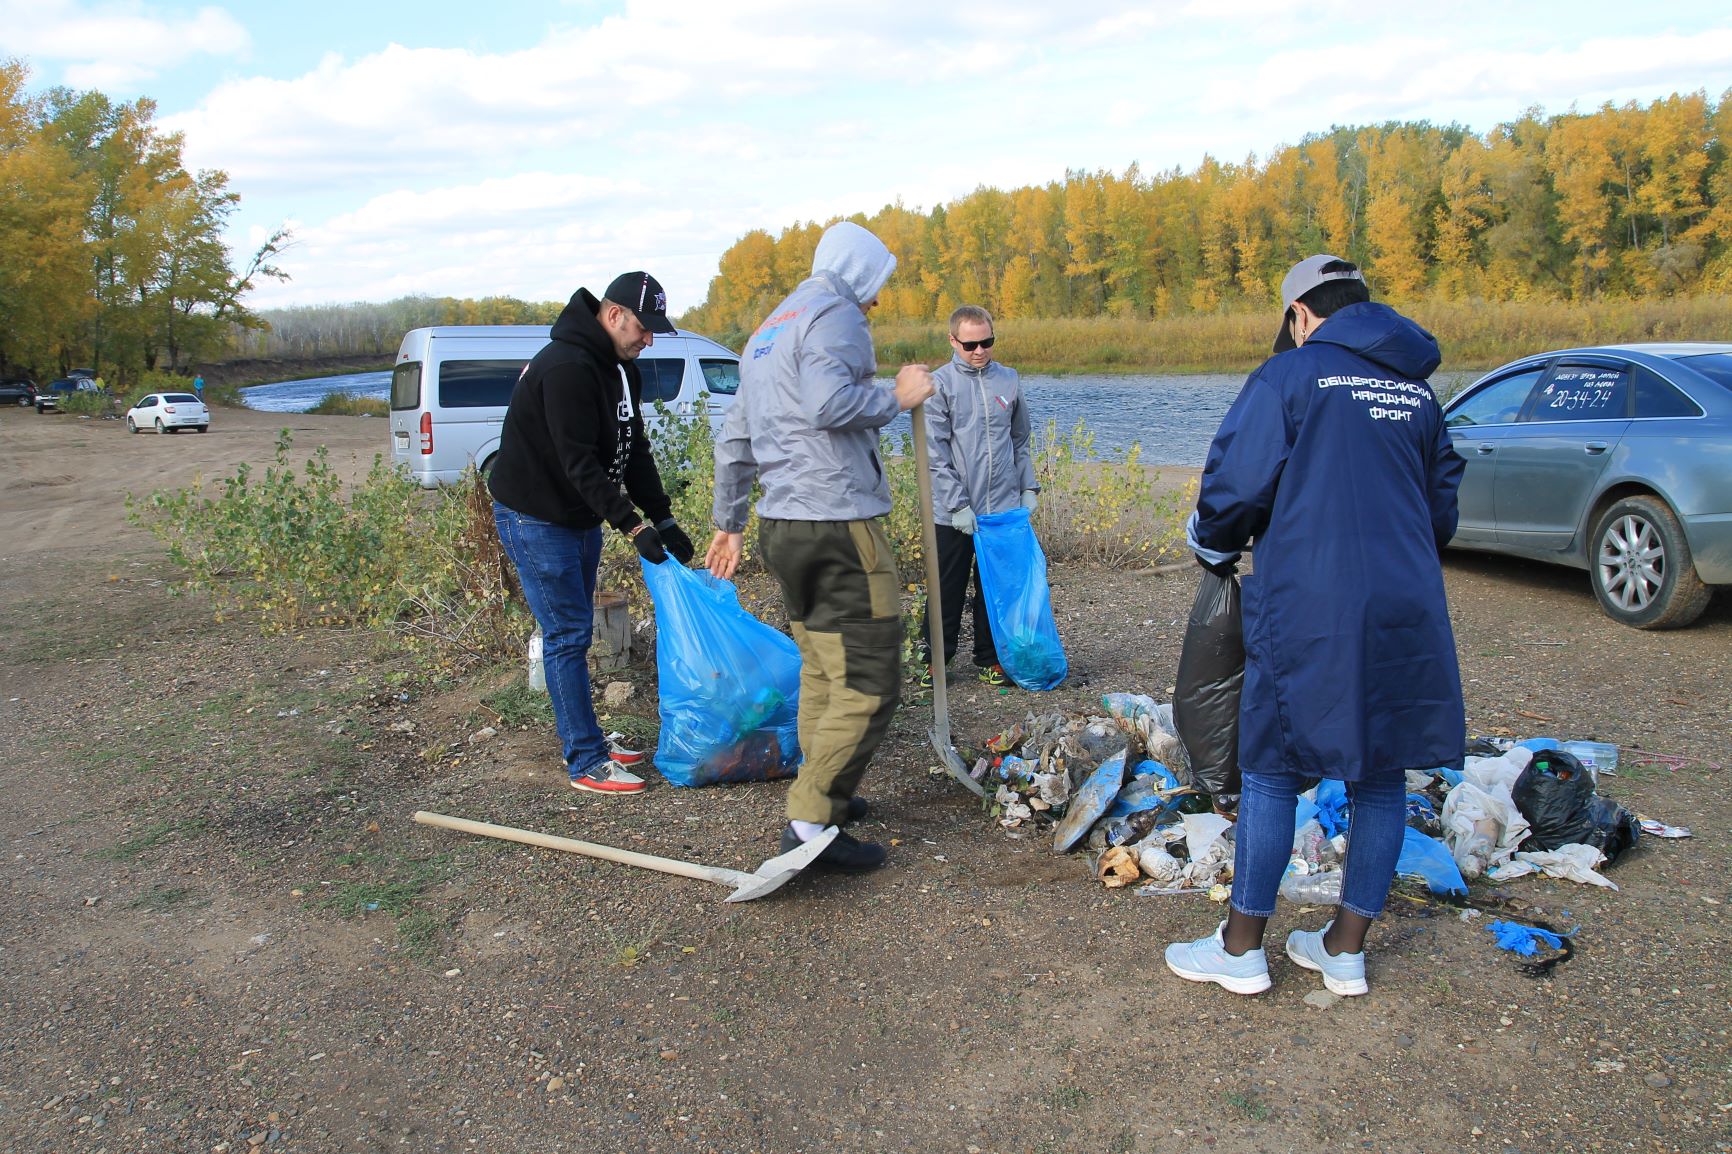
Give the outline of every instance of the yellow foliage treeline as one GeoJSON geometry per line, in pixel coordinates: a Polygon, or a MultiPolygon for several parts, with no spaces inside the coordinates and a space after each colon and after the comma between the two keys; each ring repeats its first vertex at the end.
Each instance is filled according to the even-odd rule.
{"type": "MultiPolygon", "coordinates": [[[[1403,307],[1439,339],[1446,370],[1487,369],[1522,355],[1551,348],[1646,341],[1732,340],[1732,295],[1588,303],[1556,300],[1493,302],[1428,300],[1403,307]]],[[[1261,310],[1146,319],[1068,318],[1012,320],[999,325],[995,353],[1007,364],[1029,373],[1249,371],[1268,356],[1279,319],[1274,305],[1261,310]]],[[[904,363],[940,363],[951,356],[943,320],[873,322],[878,363],[885,372],[904,363]]]]}
{"type": "MultiPolygon", "coordinates": [[[[1206,157],[1194,172],[1067,172],[1062,181],[1005,191],[986,187],[924,213],[895,204],[851,218],[873,230],[899,258],[898,270],[881,295],[874,322],[942,322],[959,303],[983,304],[1003,319],[1172,318],[1271,309],[1284,269],[1309,252],[1330,251],[1366,268],[1376,295],[1404,307],[1427,301],[1569,301],[1732,292],[1732,91],[1713,102],[1699,92],[1549,117],[1534,109],[1483,134],[1421,122],[1338,128],[1237,164],[1206,157]]],[[[705,301],[681,323],[738,347],[779,299],[806,275],[822,225],[805,222],[772,235],[753,230],[727,249],[705,301]]],[[[1121,329],[1103,326],[1105,363],[1172,364],[1122,349],[1121,329]]],[[[1217,345],[1185,325],[1194,346],[1209,354],[1217,345]]],[[[1175,363],[1218,362],[1184,352],[1175,363]]]]}

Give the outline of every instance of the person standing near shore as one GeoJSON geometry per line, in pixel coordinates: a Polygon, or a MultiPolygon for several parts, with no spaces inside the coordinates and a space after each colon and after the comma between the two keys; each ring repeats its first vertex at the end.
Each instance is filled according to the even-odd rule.
{"type": "Polygon", "coordinates": [[[620,767],[636,751],[612,751],[595,715],[588,664],[603,521],[627,536],[644,560],[661,564],[670,553],[683,565],[693,557],[693,545],[673,518],[641,418],[641,377],[635,361],[658,333],[673,333],[661,284],[643,271],[616,277],[601,300],[580,287],[552,327],[550,342],[527,363],[511,395],[488,485],[494,499],[495,524],[503,548],[517,569],[527,602],[543,633],[543,669],[571,787],[580,791],[612,795],[642,792],[644,780],[620,767]]]}
{"type": "Polygon", "coordinates": [[[1361,273],[1349,262],[1322,253],[1295,264],[1281,284],[1286,311],[1271,358],[1252,374],[1225,417],[1209,451],[1187,537],[1200,565],[1226,573],[1255,538],[1255,567],[1243,580],[1244,681],[1239,716],[1242,787],[1229,918],[1210,936],[1166,947],[1165,963],[1179,977],[1253,995],[1271,986],[1262,940],[1292,848],[1296,800],[1306,777],[1342,780],[1352,805],[1341,897],[1334,918],[1319,931],[1293,931],[1285,948],[1294,964],[1321,973],[1327,989],[1339,995],[1366,994],[1364,942],[1370,926],[1383,910],[1405,835],[1405,770],[1462,766],[1465,742],[1463,695],[1439,555],[1457,528],[1457,490],[1466,464],[1453,447],[1428,378],[1441,361],[1436,340],[1418,325],[1371,299],[1361,273]]]}
{"type": "MultiPolygon", "coordinates": [[[[948,320],[953,359],[933,373],[934,395],[924,406],[932,475],[933,504],[949,521],[935,525],[945,665],[954,657],[971,578],[973,585],[973,657],[981,682],[997,687],[1008,683],[994,643],[973,542],[978,517],[1019,507],[1035,510],[1038,493],[1030,451],[1030,420],[1017,373],[994,360],[994,320],[985,308],[969,305],[957,308],[948,320]]],[[[932,677],[929,654],[921,682],[929,686],[932,677]]]]}
{"type": "MultiPolygon", "coordinates": [[[[869,808],[856,791],[900,701],[902,624],[893,548],[879,519],[891,510],[890,488],[878,454],[879,429],[933,394],[931,375],[924,365],[903,366],[892,389],[875,384],[876,360],[867,316],[896,265],[896,258],[868,229],[844,220],[827,228],[816,247],[812,273],[762,323],[743,349],[740,385],[715,446],[714,534],[705,559],[713,576],[731,579],[740,561],[752,481],[761,481],[760,546],[765,565],[780,584],[794,639],[802,655],[798,732],[804,760],[788,793],[781,850],[789,851],[832,825],[859,820],[869,808]]],[[[846,872],[874,870],[886,861],[885,848],[842,832],[815,861],[819,867],[846,872]]]]}

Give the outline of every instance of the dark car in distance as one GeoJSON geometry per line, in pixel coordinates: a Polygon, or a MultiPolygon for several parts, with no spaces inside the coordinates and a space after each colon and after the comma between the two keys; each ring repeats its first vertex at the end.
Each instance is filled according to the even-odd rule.
{"type": "Polygon", "coordinates": [[[26,406],[35,404],[39,392],[33,380],[21,377],[9,377],[0,380],[0,405],[10,404],[26,406]]]}
{"type": "Polygon", "coordinates": [[[1512,362],[1483,377],[1446,403],[1445,417],[1453,443],[1467,464],[1459,492],[1459,525],[1451,546],[1513,555],[1587,570],[1594,593],[1607,616],[1637,629],[1685,627],[1704,612],[1715,586],[1732,585],[1732,344],[1682,343],[1584,347],[1548,352],[1512,362]]]}

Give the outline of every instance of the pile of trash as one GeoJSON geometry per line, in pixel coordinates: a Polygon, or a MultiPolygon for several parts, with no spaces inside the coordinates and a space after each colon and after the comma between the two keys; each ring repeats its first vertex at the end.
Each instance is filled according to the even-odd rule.
{"type": "MultiPolygon", "coordinates": [[[[1102,697],[1103,715],[1036,713],[990,739],[972,774],[985,787],[995,820],[1015,837],[1051,834],[1055,853],[1084,850],[1095,877],[1110,889],[1135,885],[1137,894],[1205,893],[1224,902],[1232,879],[1235,815],[1221,812],[1193,779],[1190,759],[1173,723],[1173,707],[1143,695],[1115,693],[1102,697]]],[[[1627,853],[1644,834],[1687,838],[1689,830],[1642,818],[1594,791],[1597,775],[1615,773],[1617,748],[1608,744],[1536,738],[1523,741],[1476,739],[1462,768],[1408,773],[1408,823],[1396,875],[1421,879],[1433,893],[1461,895],[1476,878],[1502,882],[1535,872],[1617,889],[1599,870],[1627,853]]],[[[1300,796],[1291,861],[1280,883],[1281,895],[1299,904],[1331,904],[1339,899],[1350,806],[1344,783],[1324,779],[1300,796]]]]}
{"type": "Polygon", "coordinates": [[[1173,724],[1172,706],[1143,695],[1115,693],[1103,696],[1104,715],[1035,713],[986,742],[987,754],[976,763],[972,774],[985,785],[996,821],[1018,837],[1051,829],[1055,853],[1084,848],[1097,877],[1113,889],[1147,878],[1147,892],[1224,892],[1232,877],[1232,818],[1215,813],[1209,795],[1192,784],[1189,758],[1173,724]]]}

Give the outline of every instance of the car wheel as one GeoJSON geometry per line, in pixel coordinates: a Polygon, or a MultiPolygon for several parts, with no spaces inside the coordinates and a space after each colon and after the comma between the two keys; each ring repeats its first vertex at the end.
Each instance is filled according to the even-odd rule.
{"type": "Polygon", "coordinates": [[[157,418],[154,423],[154,430],[158,435],[162,435],[166,432],[164,424],[161,418],[157,418]]]}
{"type": "Polygon", "coordinates": [[[1712,590],[1699,579],[1681,525],[1669,507],[1657,497],[1642,495],[1621,499],[1606,510],[1595,525],[1589,570],[1594,591],[1604,611],[1615,620],[1630,626],[1649,630],[1677,628],[1690,624],[1706,609],[1712,590]]]}
{"type": "Polygon", "coordinates": [[[139,430],[133,418],[129,416],[126,419],[127,425],[130,433],[135,434],[139,433],[139,430]]]}
{"type": "Polygon", "coordinates": [[[201,425],[195,427],[196,432],[200,434],[206,433],[208,429],[208,425],[201,425]]]}

